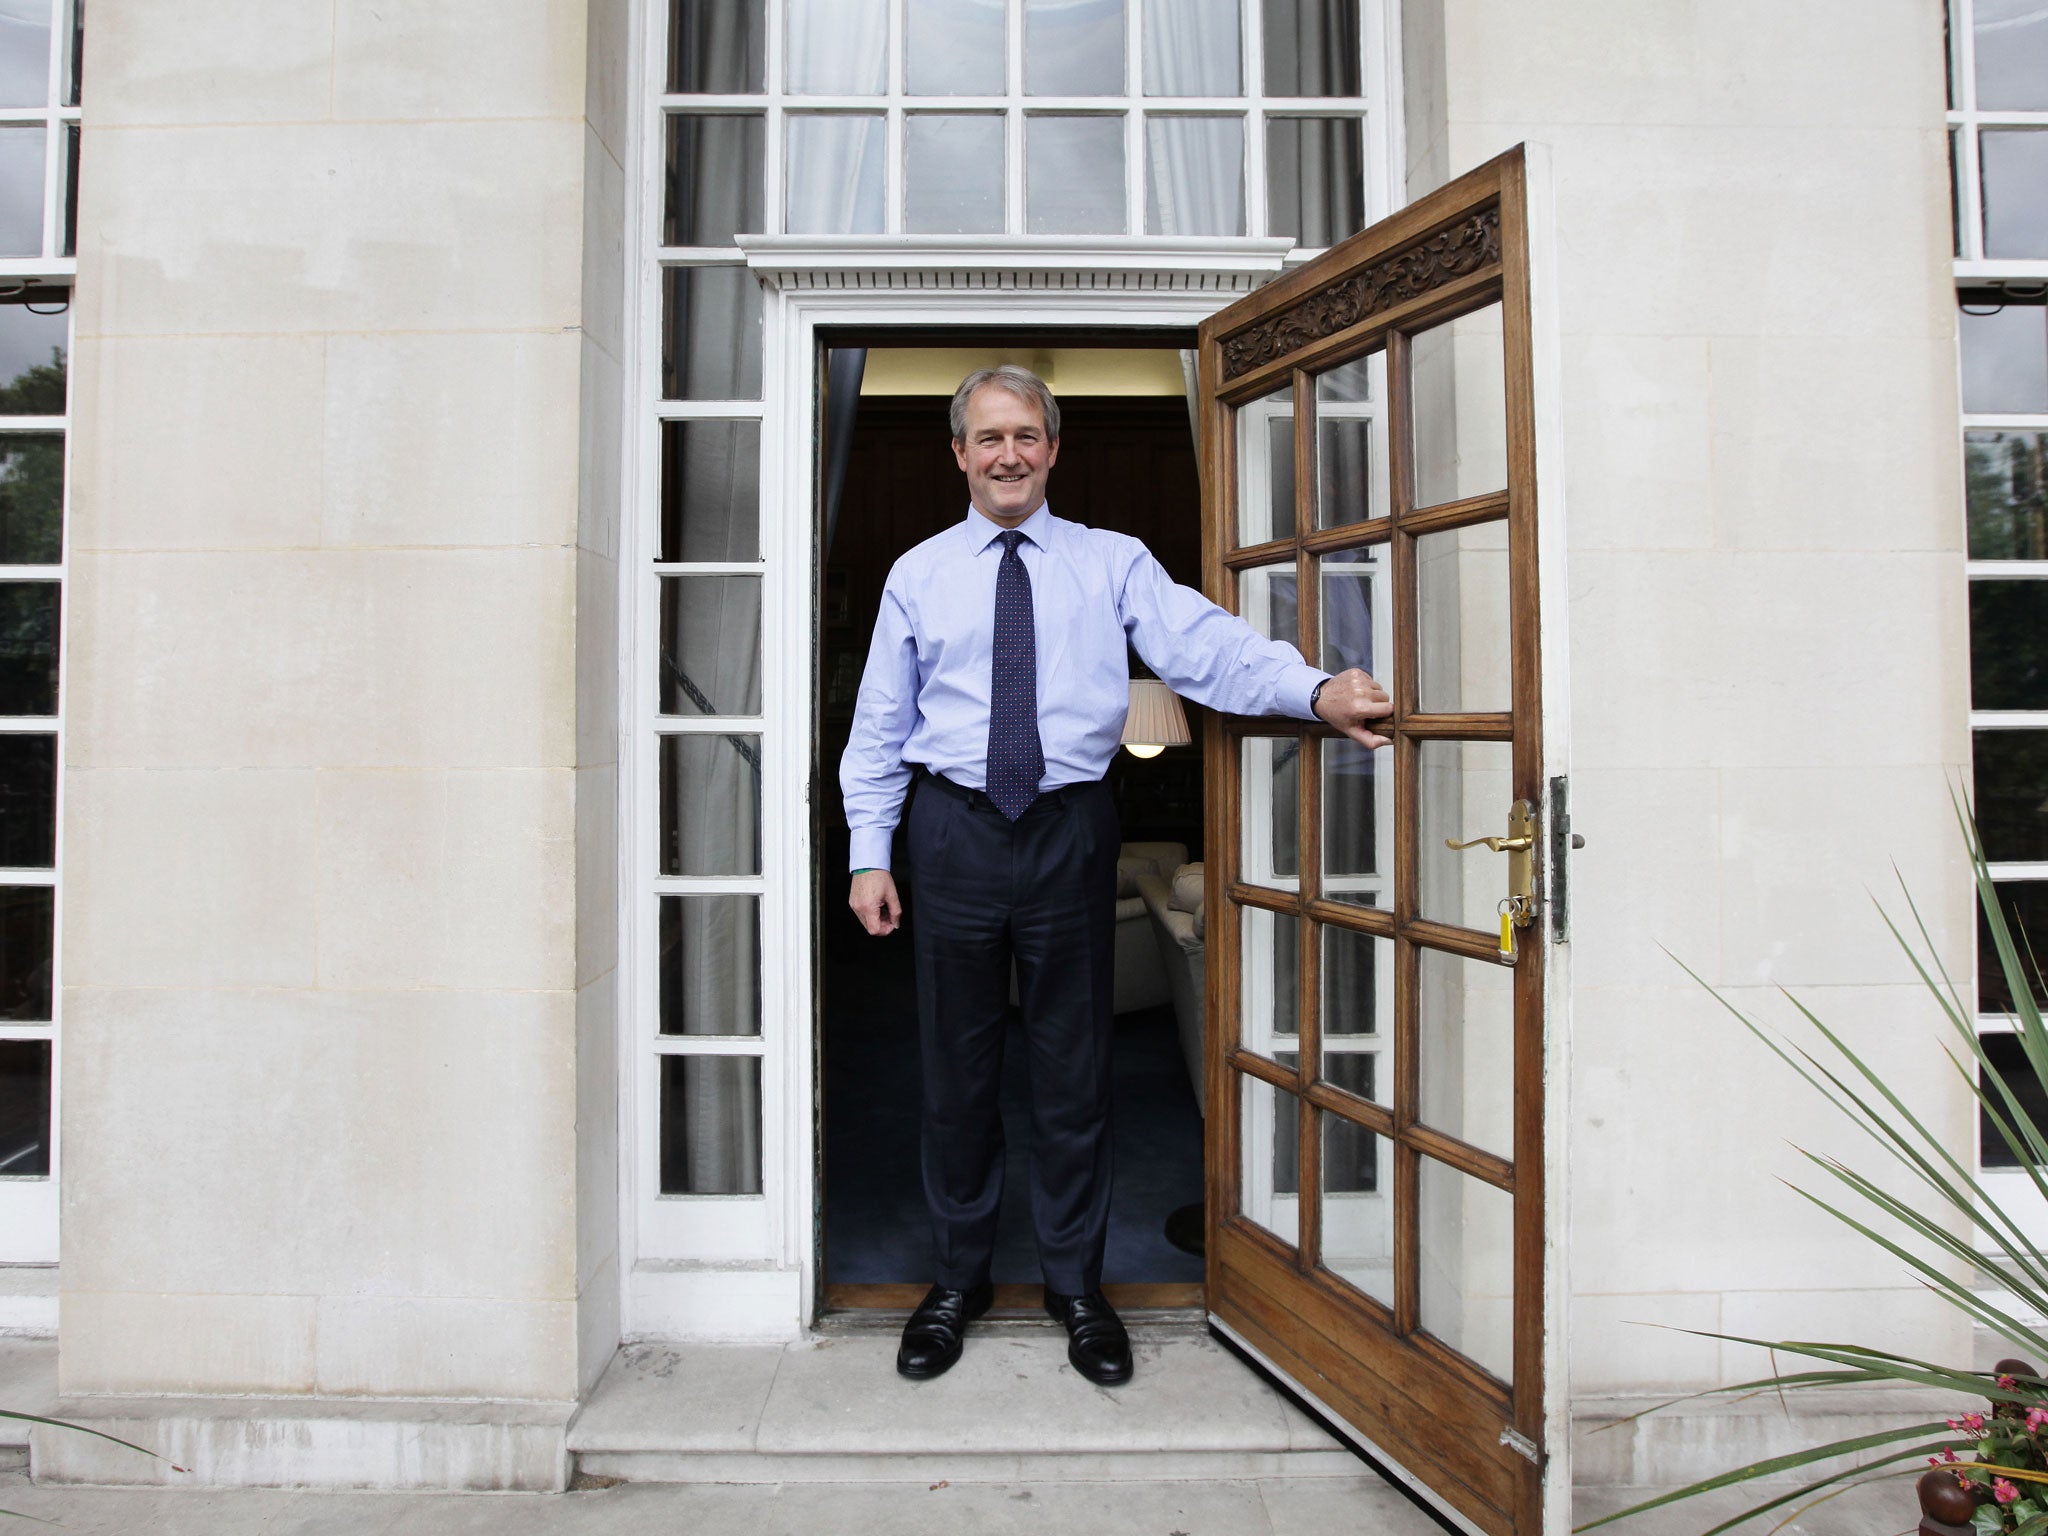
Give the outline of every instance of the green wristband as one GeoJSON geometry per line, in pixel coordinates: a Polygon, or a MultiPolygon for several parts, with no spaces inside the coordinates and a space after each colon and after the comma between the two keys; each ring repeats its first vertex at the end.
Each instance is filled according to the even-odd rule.
{"type": "Polygon", "coordinates": [[[875,872],[887,872],[875,867],[868,867],[866,868],[861,868],[850,871],[854,875],[875,872]]]}

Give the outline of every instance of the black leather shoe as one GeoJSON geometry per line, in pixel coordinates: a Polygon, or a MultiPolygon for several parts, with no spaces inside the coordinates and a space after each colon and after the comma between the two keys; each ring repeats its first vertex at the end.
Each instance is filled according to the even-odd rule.
{"type": "Polygon", "coordinates": [[[1080,1296],[1065,1296],[1047,1288],[1044,1297],[1045,1310],[1056,1321],[1064,1325],[1069,1335],[1068,1359],[1078,1373],[1096,1385],[1111,1386],[1128,1382],[1133,1376],[1133,1361],[1128,1335],[1121,1320],[1099,1290],[1080,1296]]]}
{"type": "Polygon", "coordinates": [[[898,1374],[916,1381],[941,1375],[960,1359],[967,1325],[991,1309],[994,1288],[987,1282],[966,1292],[934,1285],[906,1324],[897,1356],[898,1374]]]}

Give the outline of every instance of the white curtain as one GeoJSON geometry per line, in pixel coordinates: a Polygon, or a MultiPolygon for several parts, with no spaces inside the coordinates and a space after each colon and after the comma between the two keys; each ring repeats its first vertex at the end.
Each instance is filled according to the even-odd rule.
{"type": "Polygon", "coordinates": [[[879,114],[790,113],[785,120],[788,145],[785,227],[789,233],[854,234],[881,233],[884,226],[886,120],[879,114]]]}
{"type": "Polygon", "coordinates": [[[887,0],[788,0],[787,17],[788,84],[792,93],[878,95],[886,87],[887,0]]]}
{"type": "Polygon", "coordinates": [[[1154,116],[1147,119],[1147,232],[1159,235],[1238,235],[1245,232],[1243,118],[1234,116],[1154,116]]]}
{"type": "Polygon", "coordinates": [[[1144,91],[1149,96],[1236,96],[1241,90],[1240,0],[1144,0],[1142,54],[1144,91]]]}

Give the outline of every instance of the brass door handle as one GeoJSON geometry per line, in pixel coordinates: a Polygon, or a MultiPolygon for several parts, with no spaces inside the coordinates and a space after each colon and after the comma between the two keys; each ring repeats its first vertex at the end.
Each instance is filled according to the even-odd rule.
{"type": "Polygon", "coordinates": [[[1483,844],[1493,852],[1522,852],[1531,849],[1534,844],[1533,836],[1525,835],[1515,836],[1490,836],[1461,841],[1447,838],[1445,842],[1448,849],[1460,851],[1483,844]]]}

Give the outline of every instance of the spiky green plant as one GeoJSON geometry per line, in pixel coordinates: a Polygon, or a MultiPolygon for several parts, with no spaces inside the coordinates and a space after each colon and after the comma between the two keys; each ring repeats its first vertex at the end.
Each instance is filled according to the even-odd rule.
{"type": "MultiPolygon", "coordinates": [[[[0,1409],[0,1418],[33,1424],[40,1424],[93,1436],[161,1460],[169,1460],[158,1453],[102,1431],[54,1418],[8,1410],[0,1409]]],[[[0,1509],[0,1517],[31,1520],[37,1523],[58,1524],[20,1511],[0,1509]]],[[[174,1472],[187,1470],[172,1463],[174,1472]]]]}
{"type": "MultiPolygon", "coordinates": [[[[1684,968],[1759,1040],[1895,1160],[1917,1188],[1913,1199],[1899,1198],[1837,1158],[1798,1149],[1827,1179],[1798,1194],[1908,1266],[1931,1290],[2048,1371],[2048,1336],[2022,1319],[2048,1316],[2048,1258],[2034,1248],[2018,1215],[1990,1197],[1973,1170],[1839,1035],[1797,999],[1784,994],[1825,1044],[1809,1050],[1746,1015],[1689,968],[1684,968]],[[1973,1290],[1971,1279],[1984,1266],[1999,1270],[2013,1303],[2003,1307],[1973,1290]]],[[[1706,1335],[1816,1362],[1816,1368],[1783,1373],[1699,1395],[1781,1392],[1895,1383],[1954,1390],[1990,1402],[1990,1412],[1916,1423],[1754,1462],[1585,1524],[1582,1531],[1731,1486],[1813,1470],[1820,1474],[1712,1527],[1704,1536],[1716,1536],[1756,1517],[1792,1506],[1791,1515],[1859,1484],[1923,1472],[1927,1463],[1950,1469],[1978,1500],[1971,1522],[1980,1536],[2048,1536],[2048,1379],[1956,1368],[1858,1344],[1706,1335]],[[1844,1459],[1848,1464],[1823,1472],[1819,1464],[1844,1459]]],[[[2048,1127],[2036,1121],[1978,1038],[1974,1013],[1942,966],[1920,911],[1904,891],[1916,942],[1879,904],[1880,916],[1930,992],[1956,1041],[1943,1047],[1972,1097],[2030,1182],[2023,1199],[2048,1203],[2048,1127]]],[[[2000,905],[1974,821],[1960,801],[1957,810],[1985,917],[2016,1011],[2016,1032],[2029,1071],[2048,1083],[2048,1035],[2036,997],[2043,973],[2035,956],[2022,954],[2000,905]]]]}

